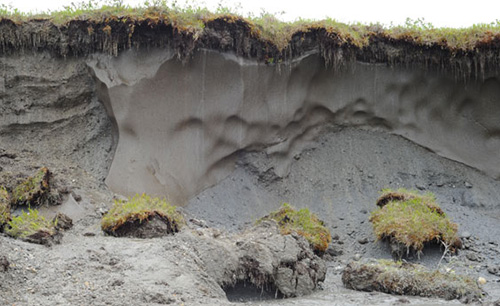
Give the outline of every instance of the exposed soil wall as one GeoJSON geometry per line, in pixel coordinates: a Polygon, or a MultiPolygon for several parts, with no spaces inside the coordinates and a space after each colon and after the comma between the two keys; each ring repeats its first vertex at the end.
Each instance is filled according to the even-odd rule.
{"type": "Polygon", "coordinates": [[[0,149],[30,152],[46,162],[64,160],[72,161],[99,179],[105,179],[113,154],[113,128],[103,105],[97,97],[96,84],[89,69],[81,59],[71,58],[57,58],[46,52],[0,56],[0,149]]]}
{"type": "Polygon", "coordinates": [[[320,127],[326,123],[380,129],[403,136],[441,155],[479,169],[496,178],[500,177],[500,169],[495,157],[500,148],[500,125],[497,120],[500,116],[500,81],[495,75],[482,80],[462,82],[446,74],[409,68],[390,68],[384,65],[359,63],[342,72],[324,68],[324,62],[318,54],[313,53],[296,60],[289,66],[278,69],[230,54],[204,50],[198,51],[190,62],[184,64],[175,58],[172,51],[154,49],[150,51],[127,51],[117,57],[96,55],[88,62],[109,98],[113,116],[117,122],[120,138],[107,181],[108,185],[117,192],[127,194],[142,192],[168,196],[181,203],[224,178],[233,169],[235,154],[242,150],[263,149],[278,162],[275,170],[278,176],[284,176],[294,155],[316,136],[320,127]]]}

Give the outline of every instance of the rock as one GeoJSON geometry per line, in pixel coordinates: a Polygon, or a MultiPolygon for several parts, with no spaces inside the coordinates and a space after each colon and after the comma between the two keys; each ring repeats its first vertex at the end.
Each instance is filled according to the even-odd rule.
{"type": "Polygon", "coordinates": [[[358,261],[361,260],[362,256],[362,255],[358,253],[354,255],[353,258],[354,261],[358,261]]]}
{"type": "Polygon", "coordinates": [[[420,184],[416,184],[415,187],[419,190],[426,190],[426,187],[424,185],[420,184]]]}
{"type": "Polygon", "coordinates": [[[68,230],[73,226],[73,222],[71,218],[68,216],[62,213],[56,213],[58,214],[54,217],[53,221],[57,230],[68,230]]]}
{"type": "Polygon", "coordinates": [[[474,186],[468,182],[465,182],[464,184],[466,188],[471,188],[474,186]]]}
{"type": "Polygon", "coordinates": [[[334,257],[339,256],[343,254],[343,250],[337,245],[330,245],[326,251],[326,253],[334,257]]]}
{"type": "Polygon", "coordinates": [[[443,187],[444,185],[444,183],[443,182],[440,182],[436,183],[436,186],[439,187],[443,187]]]}
{"type": "Polygon", "coordinates": [[[487,281],[486,280],[484,277],[479,277],[477,281],[477,282],[479,285],[483,285],[486,284],[487,281]]]}
{"type": "Polygon", "coordinates": [[[479,262],[483,261],[483,258],[475,253],[468,253],[465,257],[471,261],[479,262]]]}
{"type": "Polygon", "coordinates": [[[368,238],[365,237],[363,238],[358,239],[358,243],[363,244],[369,243],[368,242],[368,238]]]}
{"type": "Polygon", "coordinates": [[[76,202],[80,202],[82,199],[81,195],[77,194],[73,191],[71,191],[71,194],[73,198],[76,202]]]}
{"type": "Polygon", "coordinates": [[[0,256],[0,272],[6,272],[8,269],[10,264],[6,257],[7,256],[0,256]]]}
{"type": "Polygon", "coordinates": [[[500,276],[500,266],[488,266],[487,269],[487,271],[491,274],[495,275],[500,276]]]}
{"type": "Polygon", "coordinates": [[[471,233],[467,231],[465,231],[459,236],[462,238],[469,239],[471,237],[471,233]]]}
{"type": "Polygon", "coordinates": [[[375,176],[374,175],[370,173],[370,175],[369,173],[367,177],[370,179],[373,179],[375,176]]]}

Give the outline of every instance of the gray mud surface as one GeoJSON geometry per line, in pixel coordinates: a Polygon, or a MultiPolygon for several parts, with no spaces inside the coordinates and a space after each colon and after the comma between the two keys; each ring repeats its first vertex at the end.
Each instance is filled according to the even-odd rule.
{"type": "MultiPolygon", "coordinates": [[[[241,152],[235,169],[226,179],[196,195],[183,210],[187,217],[197,219],[178,234],[152,239],[118,238],[107,236],[100,230],[100,217],[111,204],[113,195],[102,183],[70,161],[48,161],[31,152],[4,150],[10,157],[0,157],[0,164],[4,172],[20,172],[29,174],[41,165],[49,167],[57,179],[65,183],[74,191],[61,206],[42,208],[43,213],[50,215],[60,210],[73,218],[74,227],[64,234],[61,244],[46,247],[16,240],[0,235],[0,256],[5,256],[9,263],[6,271],[0,270],[0,300],[2,305],[238,305],[228,300],[219,282],[225,269],[213,271],[214,267],[234,263],[231,257],[234,240],[229,239],[252,226],[254,221],[287,202],[298,208],[307,207],[322,218],[335,238],[326,257],[327,275],[320,288],[310,295],[286,299],[246,302],[251,305],[429,305],[459,305],[458,301],[396,296],[380,293],[357,292],[343,288],[341,281],[342,270],[351,259],[364,257],[391,258],[387,244],[375,242],[368,216],[374,208],[379,189],[405,187],[435,192],[442,209],[457,223],[466,248],[453,257],[446,256],[440,268],[486,278],[484,304],[500,300],[500,188],[500,183],[470,167],[444,158],[401,137],[381,132],[349,128],[327,127],[315,141],[294,157],[288,172],[280,177],[273,171],[274,160],[263,152],[241,152]],[[76,202],[74,195],[83,199],[76,202]]],[[[425,251],[419,262],[435,269],[443,253],[438,246],[425,251]]]]}

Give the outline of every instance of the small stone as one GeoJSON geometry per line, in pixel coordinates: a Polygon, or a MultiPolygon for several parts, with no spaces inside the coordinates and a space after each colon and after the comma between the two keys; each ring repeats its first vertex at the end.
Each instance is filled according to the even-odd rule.
{"type": "Polygon", "coordinates": [[[500,275],[500,266],[488,266],[487,271],[491,274],[496,275],[500,275]]]}
{"type": "Polygon", "coordinates": [[[426,188],[424,185],[420,184],[416,184],[415,187],[419,190],[425,190],[426,188]]]}
{"type": "Polygon", "coordinates": [[[339,240],[340,238],[338,234],[334,234],[332,237],[332,240],[339,240]]]}
{"type": "Polygon", "coordinates": [[[363,214],[367,214],[368,213],[366,209],[362,209],[360,212],[363,214]]]}
{"type": "Polygon", "coordinates": [[[363,244],[363,245],[367,243],[368,243],[368,239],[366,237],[358,239],[358,243],[363,244]]]}
{"type": "Polygon", "coordinates": [[[375,176],[374,175],[370,173],[369,175],[368,173],[368,178],[371,179],[373,179],[375,176]]]}
{"type": "Polygon", "coordinates": [[[354,255],[353,260],[355,261],[359,261],[362,257],[362,255],[358,253],[354,255]]]}
{"type": "Polygon", "coordinates": [[[70,229],[73,225],[73,220],[68,216],[60,212],[54,217],[53,222],[57,225],[55,226],[57,230],[66,230],[70,229]]]}
{"type": "Polygon", "coordinates": [[[465,256],[471,261],[480,262],[483,260],[481,257],[474,253],[469,253],[465,256]]]}
{"type": "Polygon", "coordinates": [[[485,278],[481,277],[479,277],[477,281],[479,285],[483,285],[487,283],[485,282],[487,282],[485,278]]]}
{"type": "Polygon", "coordinates": [[[467,182],[465,182],[465,187],[468,188],[472,188],[473,186],[471,183],[467,182]]]}
{"type": "Polygon", "coordinates": [[[436,186],[439,187],[443,187],[444,185],[444,183],[443,182],[440,182],[436,183],[436,186]]]}
{"type": "Polygon", "coordinates": [[[2,272],[6,272],[8,269],[10,264],[9,263],[9,262],[5,256],[0,256],[0,271],[2,272]]]}
{"type": "Polygon", "coordinates": [[[300,154],[298,154],[294,156],[295,161],[296,160],[300,160],[301,157],[300,154]]]}
{"type": "Polygon", "coordinates": [[[334,256],[339,256],[343,254],[343,250],[338,246],[334,245],[330,245],[326,251],[326,253],[330,255],[336,257],[334,256]]]}
{"type": "Polygon", "coordinates": [[[471,233],[467,231],[465,231],[461,234],[461,238],[469,239],[471,237],[471,233]]]}

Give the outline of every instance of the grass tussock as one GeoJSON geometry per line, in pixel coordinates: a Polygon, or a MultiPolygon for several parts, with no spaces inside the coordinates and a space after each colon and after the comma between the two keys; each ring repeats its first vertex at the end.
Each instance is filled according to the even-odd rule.
{"type": "Polygon", "coordinates": [[[7,223],[11,220],[10,207],[11,209],[10,202],[10,198],[7,190],[2,186],[0,186],[0,231],[6,223],[7,223]]]}
{"type": "Polygon", "coordinates": [[[290,234],[294,232],[303,237],[308,241],[316,252],[325,252],[332,239],[329,230],[325,227],[323,222],[316,215],[312,213],[306,208],[296,210],[288,204],[286,203],[277,211],[273,212],[267,216],[261,218],[258,222],[265,220],[273,220],[277,222],[279,226],[281,234],[286,235],[290,234]]]}
{"type": "Polygon", "coordinates": [[[127,200],[115,200],[113,207],[103,216],[101,223],[101,228],[106,232],[113,235],[118,229],[127,224],[147,222],[151,218],[157,216],[167,221],[176,233],[185,222],[181,214],[177,211],[176,207],[171,205],[163,199],[151,197],[147,195],[143,194],[141,195],[137,195],[127,200]]]}
{"type": "Polygon", "coordinates": [[[377,202],[379,208],[371,214],[370,220],[373,224],[375,234],[379,240],[385,239],[389,239],[394,242],[404,245],[408,250],[411,249],[419,252],[423,250],[424,244],[432,242],[443,243],[453,249],[459,246],[460,239],[457,235],[457,224],[452,223],[436,202],[434,195],[430,193],[422,195],[417,192],[400,189],[396,191],[388,190],[384,190],[381,196],[377,202]]]}
{"type": "Polygon", "coordinates": [[[53,221],[47,219],[39,214],[38,210],[29,208],[27,212],[23,211],[21,215],[16,217],[12,217],[12,220],[6,225],[8,225],[5,229],[5,233],[15,238],[28,239],[35,235],[42,235],[48,237],[55,235],[57,232],[56,228],[57,220],[53,221]]]}
{"type": "Polygon", "coordinates": [[[351,262],[344,271],[342,277],[342,281],[347,288],[363,291],[378,291],[393,294],[443,298],[447,300],[458,299],[471,302],[479,300],[482,296],[482,291],[474,279],[466,275],[459,275],[452,272],[442,272],[438,270],[430,270],[421,265],[398,261],[398,262],[387,260],[373,260],[369,262],[351,262]]]}
{"type": "Polygon", "coordinates": [[[43,167],[33,176],[28,178],[17,186],[12,192],[12,203],[17,206],[18,205],[23,205],[34,206],[42,204],[45,198],[49,191],[49,182],[50,172],[47,167],[43,167]]]}

